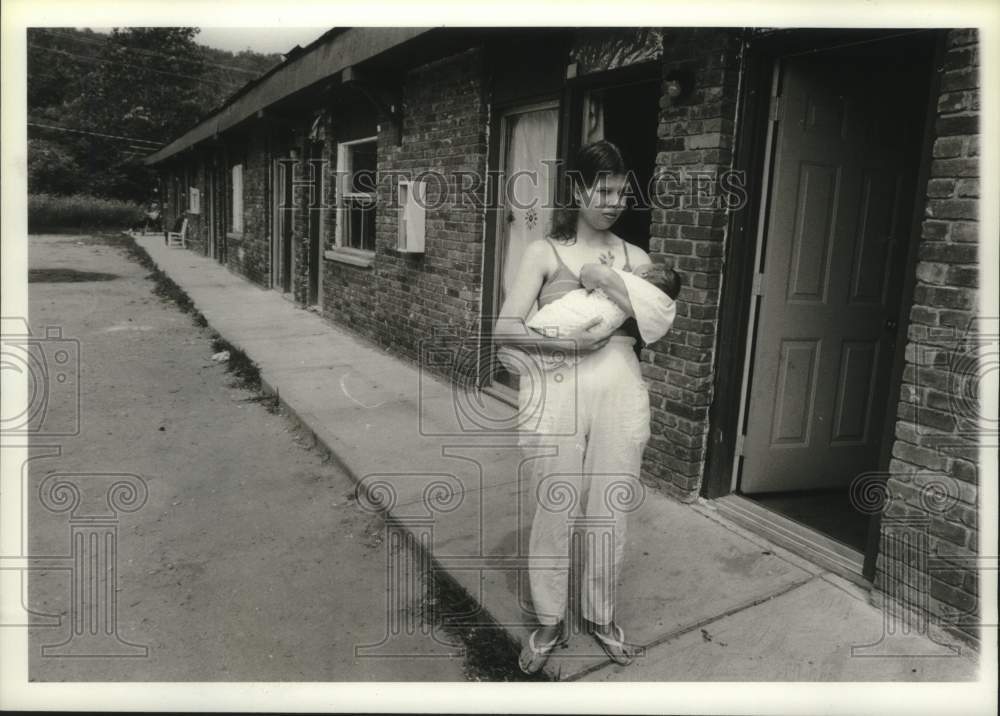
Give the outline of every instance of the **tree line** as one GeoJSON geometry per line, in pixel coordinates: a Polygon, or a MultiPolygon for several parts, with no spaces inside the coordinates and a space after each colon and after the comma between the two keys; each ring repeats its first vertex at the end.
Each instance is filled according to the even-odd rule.
{"type": "Polygon", "coordinates": [[[198,45],[196,39],[198,27],[116,28],[106,34],[82,28],[28,28],[27,33],[28,186],[29,194],[83,194],[141,202],[154,199],[155,173],[141,163],[143,158],[193,126],[238,89],[281,62],[281,55],[256,53],[249,50],[234,53],[198,45]]]}

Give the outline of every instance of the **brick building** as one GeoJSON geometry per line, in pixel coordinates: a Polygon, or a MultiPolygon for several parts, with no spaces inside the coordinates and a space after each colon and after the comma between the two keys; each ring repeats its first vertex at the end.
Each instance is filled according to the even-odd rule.
{"type": "Polygon", "coordinates": [[[169,221],[188,219],[188,246],[412,362],[441,334],[461,337],[477,350],[477,386],[502,401],[511,399],[513,380],[491,360],[490,323],[524,242],[544,234],[548,209],[524,205],[496,177],[535,171],[543,180],[523,185],[529,198],[559,198],[561,165],[581,144],[604,137],[620,145],[644,195],[614,229],[684,275],[675,328],[640,354],[653,408],[653,435],[644,458],[643,479],[679,500],[708,499],[728,516],[912,609],[976,644],[979,407],[975,396],[977,353],[988,339],[977,333],[979,86],[977,34],[972,30],[840,30],[479,28],[473,29],[352,28],[332,30],[227,100],[220,108],[146,161],[160,168],[169,221]]]}

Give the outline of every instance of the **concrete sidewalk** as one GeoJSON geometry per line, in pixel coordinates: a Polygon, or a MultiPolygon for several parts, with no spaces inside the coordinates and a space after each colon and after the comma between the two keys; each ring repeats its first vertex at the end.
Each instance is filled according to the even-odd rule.
{"type": "MultiPolygon", "coordinates": [[[[455,409],[455,389],[273,293],[253,286],[210,259],[179,249],[167,249],[159,237],[140,237],[135,240],[188,295],[213,329],[256,361],[265,384],[354,478],[364,483],[373,502],[380,500],[398,524],[429,552],[436,569],[442,569],[479,602],[485,612],[521,643],[531,630],[530,619],[521,608],[528,594],[523,572],[531,505],[520,489],[519,468],[524,458],[513,436],[464,431],[463,412],[455,409]]],[[[976,656],[963,647],[960,654],[919,634],[903,634],[900,628],[889,638],[882,612],[868,603],[866,591],[723,519],[706,503],[685,506],[648,488],[640,508],[631,516],[616,616],[631,640],[644,646],[645,654],[629,667],[614,666],[586,634],[578,634],[549,660],[546,671],[557,679],[683,681],[896,681],[958,681],[978,678],[976,656]],[[851,647],[879,645],[853,654],[851,647]]],[[[492,416],[509,414],[510,408],[495,400],[480,408],[492,416]]]]}

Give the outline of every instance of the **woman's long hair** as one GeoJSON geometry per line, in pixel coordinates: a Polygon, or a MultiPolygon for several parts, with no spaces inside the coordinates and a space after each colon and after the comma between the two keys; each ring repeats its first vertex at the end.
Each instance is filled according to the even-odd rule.
{"type": "Polygon", "coordinates": [[[562,197],[553,211],[549,235],[560,242],[575,243],[578,211],[575,200],[574,189],[588,190],[596,184],[598,178],[625,175],[626,171],[625,163],[621,153],[616,145],[606,140],[602,140],[582,147],[577,153],[572,164],[567,169],[561,181],[562,197]]]}

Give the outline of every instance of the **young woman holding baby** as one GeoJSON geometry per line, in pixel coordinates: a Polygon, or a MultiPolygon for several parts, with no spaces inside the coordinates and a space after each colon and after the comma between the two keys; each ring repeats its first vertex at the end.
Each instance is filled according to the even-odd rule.
{"type": "Polygon", "coordinates": [[[544,384],[543,388],[521,379],[521,415],[533,414],[532,428],[521,433],[521,445],[556,447],[527,463],[531,480],[530,493],[537,502],[530,535],[528,565],[533,606],[540,626],[533,631],[521,654],[520,668],[528,674],[540,670],[553,649],[567,641],[568,561],[572,517],[585,517],[581,603],[582,617],[604,651],[618,664],[630,663],[636,652],[613,619],[615,586],[622,562],[627,508],[622,507],[623,494],[641,495],[638,480],[642,456],[650,431],[649,399],[633,346],[640,336],[650,342],[663,335],[672,323],[679,280],[673,272],[658,273],[645,252],[609,231],[623,210],[627,171],[619,149],[603,140],[582,148],[569,172],[573,206],[557,208],[549,238],[527,245],[514,281],[500,311],[494,337],[501,347],[556,356],[572,344],[576,352],[565,370],[541,369],[535,374],[544,384]],[[568,304],[586,293],[581,288],[603,294],[629,319],[613,329],[599,316],[579,322],[556,336],[527,328],[524,322],[537,304],[539,309],[562,299],[568,304]],[[599,521],[601,534],[587,535],[586,518],[599,521]],[[574,503],[570,511],[563,502],[568,490],[574,503]]]}

